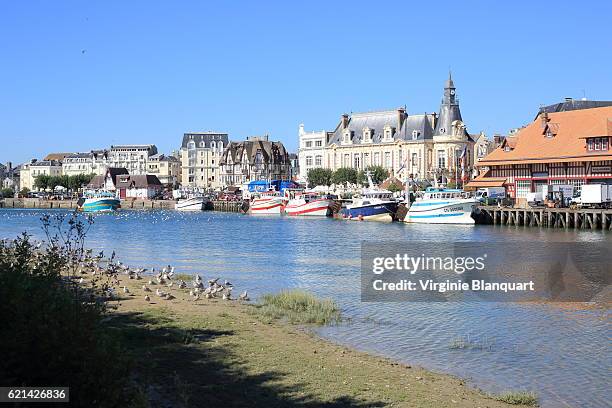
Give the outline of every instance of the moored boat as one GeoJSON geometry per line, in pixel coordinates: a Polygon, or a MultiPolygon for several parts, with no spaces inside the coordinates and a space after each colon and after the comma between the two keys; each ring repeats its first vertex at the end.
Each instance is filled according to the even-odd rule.
{"type": "Polygon", "coordinates": [[[269,191],[267,192],[253,194],[251,198],[248,210],[249,213],[255,215],[280,215],[284,201],[284,197],[279,193],[275,191],[269,191]]]}
{"type": "Polygon", "coordinates": [[[120,199],[111,193],[107,192],[102,192],[98,193],[89,193],[83,196],[77,203],[79,211],[86,212],[110,212],[118,210],[121,206],[120,199]]]}
{"type": "Polygon", "coordinates": [[[402,221],[409,223],[462,224],[474,224],[475,220],[472,214],[477,210],[478,204],[478,200],[462,190],[457,189],[431,188],[417,194],[415,201],[410,204],[404,203],[408,208],[407,214],[402,221]]]}
{"type": "Polygon", "coordinates": [[[179,199],[175,205],[175,209],[179,211],[200,211],[204,210],[208,201],[207,197],[201,196],[194,196],[187,198],[183,199],[179,199]]]}
{"type": "Polygon", "coordinates": [[[369,188],[363,189],[360,196],[353,198],[352,202],[348,204],[340,211],[343,218],[351,220],[393,221],[399,203],[393,197],[393,193],[388,190],[379,189],[374,187],[369,172],[368,175],[369,188]]]}
{"type": "Polygon", "coordinates": [[[324,195],[314,192],[290,191],[288,194],[289,199],[284,207],[285,214],[289,216],[327,216],[331,215],[331,208],[334,202],[333,198],[328,195],[324,195]]]}

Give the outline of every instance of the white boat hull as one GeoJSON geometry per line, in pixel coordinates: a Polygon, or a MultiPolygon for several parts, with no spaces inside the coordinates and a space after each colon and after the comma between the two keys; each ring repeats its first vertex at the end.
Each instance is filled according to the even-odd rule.
{"type": "Polygon", "coordinates": [[[179,211],[200,211],[204,210],[207,200],[203,197],[188,198],[190,199],[179,200],[175,205],[175,209],[179,211]]]}
{"type": "Polygon", "coordinates": [[[478,204],[477,200],[468,199],[462,200],[446,200],[442,199],[437,202],[417,201],[412,204],[403,222],[410,223],[441,224],[476,224],[472,215],[478,204]]]}
{"type": "Polygon", "coordinates": [[[323,199],[318,199],[307,202],[302,199],[291,199],[284,208],[286,215],[291,216],[326,216],[329,214],[331,205],[333,204],[333,200],[323,199]]]}
{"type": "Polygon", "coordinates": [[[249,213],[253,215],[280,215],[283,206],[283,202],[282,197],[265,197],[263,198],[257,198],[253,200],[250,204],[249,209],[249,213]]]}

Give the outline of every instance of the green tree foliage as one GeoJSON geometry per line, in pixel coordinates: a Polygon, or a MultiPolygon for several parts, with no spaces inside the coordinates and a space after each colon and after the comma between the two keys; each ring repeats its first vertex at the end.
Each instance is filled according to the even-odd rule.
{"type": "Polygon", "coordinates": [[[344,185],[346,188],[350,184],[356,184],[358,175],[357,170],[350,168],[344,167],[338,169],[333,173],[332,182],[338,185],[344,185]]]}
{"type": "Polygon", "coordinates": [[[331,169],[317,168],[309,169],[307,175],[308,181],[308,187],[311,188],[321,185],[328,186],[332,185],[333,172],[331,169]]]}
{"type": "Polygon", "coordinates": [[[9,198],[14,196],[14,190],[11,188],[5,188],[1,190],[0,191],[0,198],[9,198]]]}
{"type": "Polygon", "coordinates": [[[40,175],[35,178],[34,187],[43,190],[52,190],[59,186],[61,186],[69,190],[75,191],[81,188],[90,182],[94,176],[94,174],[81,174],[72,176],[64,175],[58,176],[40,175]]]}
{"type": "Polygon", "coordinates": [[[388,190],[392,192],[395,192],[402,191],[402,186],[395,183],[390,183],[389,187],[388,185],[388,190]]]}
{"type": "Polygon", "coordinates": [[[381,166],[369,166],[364,170],[360,171],[358,174],[358,182],[363,185],[367,185],[368,183],[366,172],[370,171],[373,183],[376,185],[381,183],[389,177],[389,173],[386,169],[381,166]]]}
{"type": "Polygon", "coordinates": [[[20,195],[24,197],[28,194],[30,193],[30,189],[27,188],[27,187],[23,187],[25,188],[22,188],[19,192],[20,195]]]}

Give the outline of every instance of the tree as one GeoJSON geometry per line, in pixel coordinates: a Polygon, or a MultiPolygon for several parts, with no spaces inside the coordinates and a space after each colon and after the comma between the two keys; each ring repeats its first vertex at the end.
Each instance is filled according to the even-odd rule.
{"type": "Polygon", "coordinates": [[[319,185],[329,186],[332,184],[333,172],[331,169],[318,168],[308,169],[307,177],[308,181],[308,187],[312,188],[319,185]]]}
{"type": "Polygon", "coordinates": [[[370,172],[373,183],[377,185],[384,181],[389,176],[389,172],[381,166],[368,166],[364,171],[360,171],[358,175],[358,182],[363,185],[368,185],[368,180],[365,172],[370,172]]]}
{"type": "Polygon", "coordinates": [[[333,173],[332,181],[335,184],[343,185],[348,188],[348,184],[357,184],[357,178],[358,174],[356,170],[352,168],[343,167],[338,169],[333,173]]]}
{"type": "Polygon", "coordinates": [[[30,193],[30,189],[26,187],[24,187],[19,191],[19,195],[23,197],[25,197],[30,193]]]}
{"type": "Polygon", "coordinates": [[[35,177],[34,183],[34,187],[40,190],[45,190],[50,187],[51,176],[43,174],[35,177]]]}
{"type": "Polygon", "coordinates": [[[0,190],[0,197],[7,198],[13,197],[14,195],[14,190],[11,188],[2,188],[4,189],[0,190]]]}
{"type": "Polygon", "coordinates": [[[390,183],[388,187],[388,190],[395,193],[395,192],[402,191],[402,187],[399,185],[395,183],[390,183]]]}

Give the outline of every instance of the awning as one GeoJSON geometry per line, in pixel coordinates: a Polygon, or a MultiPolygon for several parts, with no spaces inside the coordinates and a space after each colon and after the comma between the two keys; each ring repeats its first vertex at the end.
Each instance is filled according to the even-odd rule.
{"type": "Polygon", "coordinates": [[[489,187],[503,187],[507,180],[506,178],[502,177],[484,177],[478,178],[470,181],[463,187],[466,189],[473,189],[489,187]]]}

